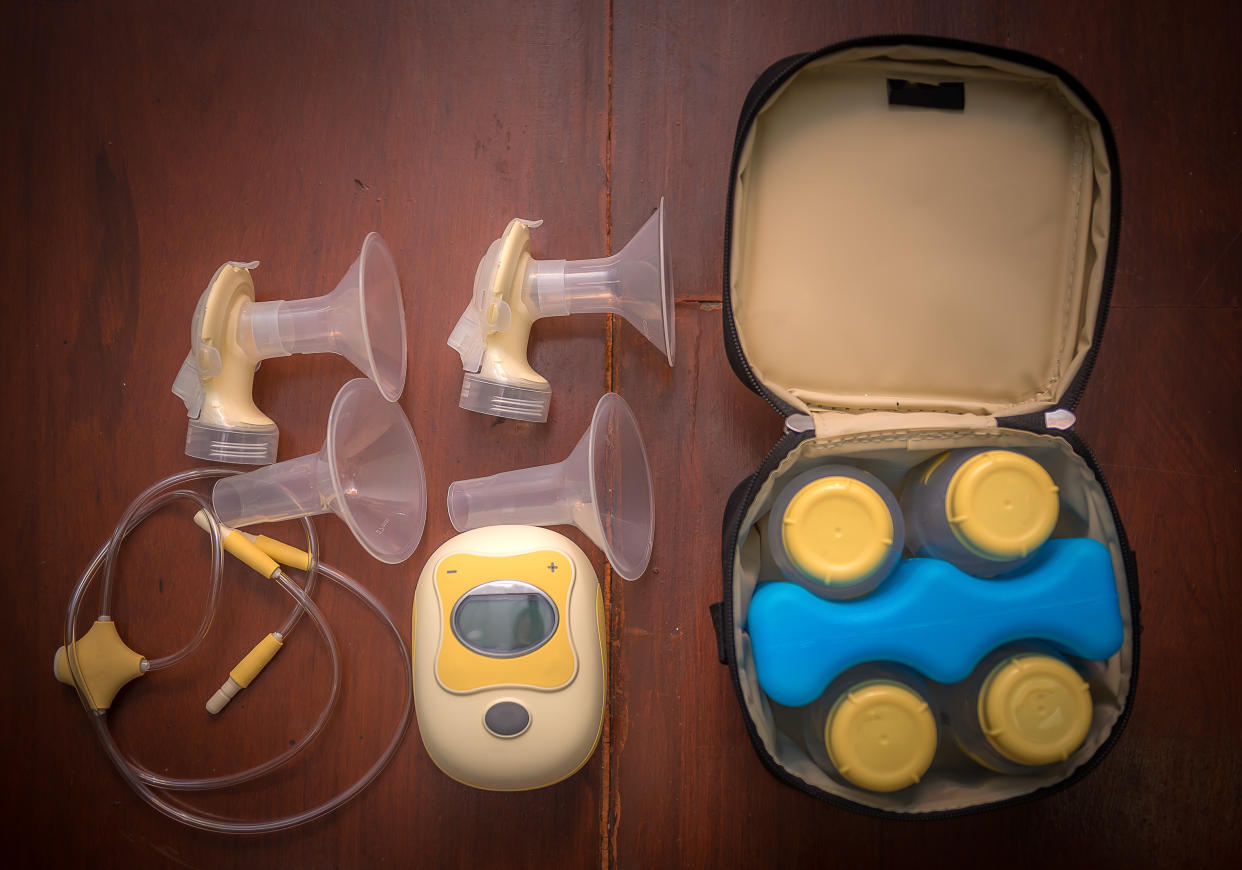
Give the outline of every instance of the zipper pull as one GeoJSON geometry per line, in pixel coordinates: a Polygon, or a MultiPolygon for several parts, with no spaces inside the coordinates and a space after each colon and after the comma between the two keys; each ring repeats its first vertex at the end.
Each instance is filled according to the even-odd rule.
{"type": "Polygon", "coordinates": [[[1057,408],[1056,409],[1046,412],[1044,416],[1045,427],[1049,429],[1058,430],[1067,430],[1073,427],[1076,422],[1076,417],[1073,412],[1067,409],[1057,408]]]}
{"type": "Polygon", "coordinates": [[[784,426],[786,434],[799,434],[814,431],[815,426],[813,418],[809,415],[803,414],[793,414],[786,418],[784,426]]]}

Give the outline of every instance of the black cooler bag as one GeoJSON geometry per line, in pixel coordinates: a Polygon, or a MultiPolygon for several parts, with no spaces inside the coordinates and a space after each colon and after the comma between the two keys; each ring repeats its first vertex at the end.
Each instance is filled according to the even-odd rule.
{"type": "MultiPolygon", "coordinates": [[[[785,434],[729,499],[723,521],[723,601],[713,607],[720,658],[729,668],[752,744],[766,767],[785,783],[831,803],[866,813],[929,818],[1012,804],[1056,791],[1084,777],[1114,745],[1129,715],[1137,678],[1139,619],[1135,562],[1109,488],[1087,444],[1074,432],[1074,411],[1098,351],[1115,271],[1120,199],[1116,148],[1106,118],[1091,96],[1068,74],[1043,60],[1003,49],[921,36],[855,40],[779,61],[761,75],[743,104],[730,171],[724,254],[724,338],[735,373],[785,419],[785,434]],[[917,784],[889,792],[862,789],[814,764],[797,728],[804,711],[774,703],[760,685],[747,617],[758,584],[782,580],[765,551],[764,528],[781,488],[799,474],[829,462],[864,468],[898,493],[914,468],[949,450],[981,447],[1014,449],[1036,460],[1056,482],[1061,513],[1052,537],[1090,538],[1106,546],[1116,588],[1120,649],[1106,660],[1076,662],[1090,688],[1091,726],[1083,743],[1064,760],[1004,774],[956,756],[945,733],[933,764],[917,784]]],[[[807,639],[808,657],[835,642],[830,636],[807,639]]]]}

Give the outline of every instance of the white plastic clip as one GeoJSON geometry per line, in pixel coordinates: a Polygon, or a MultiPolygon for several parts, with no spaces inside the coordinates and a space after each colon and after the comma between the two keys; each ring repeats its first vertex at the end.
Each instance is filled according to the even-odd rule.
{"type": "Polygon", "coordinates": [[[1076,422],[1076,417],[1073,412],[1067,409],[1059,408],[1045,413],[1045,425],[1047,429],[1062,430],[1067,430],[1073,427],[1076,422]]]}

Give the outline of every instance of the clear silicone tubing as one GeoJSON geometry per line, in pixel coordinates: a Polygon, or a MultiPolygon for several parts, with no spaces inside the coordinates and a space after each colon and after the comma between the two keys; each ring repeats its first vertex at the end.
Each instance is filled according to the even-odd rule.
{"type": "MultiPolygon", "coordinates": [[[[235,774],[207,779],[181,779],[158,777],[131,761],[116,744],[107,725],[106,712],[93,712],[78,681],[79,670],[73,651],[74,630],[85,594],[105,558],[110,567],[122,539],[151,513],[175,498],[188,498],[209,508],[202,495],[185,489],[155,497],[160,490],[192,480],[240,473],[224,469],[197,469],[169,477],[149,488],[132,503],[107,544],[94,556],[75,588],[67,611],[65,635],[69,666],[75,677],[75,688],[106,753],[137,794],[158,811],[189,826],[218,833],[255,834],[273,832],[301,825],[332,812],[362,791],[384,770],[400,744],[413,712],[412,665],[401,634],[382,606],[366,589],[331,567],[318,564],[315,556],[316,536],[308,518],[304,519],[312,558],[306,590],[296,587],[281,570],[273,578],[297,603],[285,626],[291,630],[305,611],[327,642],[333,662],[333,684],[329,700],[315,725],[293,747],[265,763],[235,774]],[[151,787],[172,790],[204,790],[249,781],[285,763],[307,746],[325,725],[339,694],[339,652],[330,629],[308,593],[316,572],[323,573],[355,595],[387,625],[396,641],[406,673],[406,706],[392,739],[373,765],[355,783],[326,801],[301,813],[268,820],[241,820],[203,813],[176,800],[156,794],[151,787]]],[[[212,592],[208,612],[194,639],[182,650],[158,662],[180,661],[198,645],[210,624],[222,573],[219,524],[208,508],[209,531],[212,542],[212,592]]],[[[107,588],[101,616],[106,619],[111,590],[107,588]]],[[[112,579],[108,570],[105,579],[112,579]]]]}
{"type": "MultiPolygon", "coordinates": [[[[195,480],[241,473],[235,470],[215,469],[193,469],[169,477],[154,484],[136,498],[129,506],[107,542],[92,561],[86,573],[93,576],[100,558],[105,558],[103,581],[100,598],[100,618],[110,619],[115,561],[126,536],[152,513],[172,501],[183,498],[196,502],[208,516],[212,546],[211,588],[208,605],[195,636],[180,650],[167,656],[147,661],[144,671],[158,670],[175,665],[190,655],[202,641],[210,627],[217,601],[223,569],[218,525],[215,520],[209,499],[192,490],[180,490],[157,496],[162,490],[195,480]]],[[[312,594],[318,576],[317,539],[313,525],[308,519],[303,519],[310,562],[305,589],[308,595],[312,594]]],[[[286,638],[300,621],[303,612],[300,606],[295,606],[279,633],[286,638]]]]}
{"type": "MultiPolygon", "coordinates": [[[[286,763],[310,745],[326,726],[339,695],[340,677],[339,649],[325,621],[321,617],[315,620],[328,645],[333,667],[332,687],[327,701],[313,725],[287,750],[260,765],[238,772],[209,778],[191,779],[161,776],[126,758],[132,774],[151,786],[177,790],[201,790],[226,787],[255,779],[286,763]]],[[[169,656],[145,662],[144,673],[179,663],[198,646],[210,625],[218,597],[222,568],[219,559],[219,527],[204,496],[191,490],[177,490],[157,495],[160,483],[139,497],[137,510],[127,511],[130,531],[152,513],[171,501],[184,498],[206,508],[213,544],[212,588],[205,616],[196,635],[185,647],[169,656]]],[[[82,597],[104,554],[101,549],[84,574],[70,606],[69,628],[76,625],[82,597]]],[[[286,637],[299,620],[308,602],[313,608],[308,589],[292,593],[299,602],[280,633],[286,637]]],[[[308,546],[315,547],[317,540],[312,525],[307,521],[308,546]]],[[[207,474],[194,473],[194,477],[217,476],[233,472],[206,469],[207,474]]],[[[76,657],[69,655],[70,670],[78,672],[76,657]]],[[[277,579],[282,585],[290,583],[282,572],[277,579]]],[[[71,639],[67,634],[65,650],[72,650],[71,639]]],[[[172,477],[162,485],[175,485],[172,477]]],[[[184,477],[178,476],[176,483],[184,482],[184,477]]],[[[114,538],[118,544],[125,539],[114,538]]]]}
{"type": "MultiPolygon", "coordinates": [[[[306,551],[309,557],[309,561],[307,573],[307,581],[303,588],[308,597],[313,594],[314,585],[321,569],[318,560],[318,541],[314,526],[309,517],[304,517],[302,521],[306,534],[306,551]]],[[[287,620],[278,631],[282,638],[287,638],[298,624],[306,611],[300,606],[295,606],[287,620]]]]}
{"type": "Polygon", "coordinates": [[[292,583],[282,571],[273,578],[299,602],[299,611],[307,612],[328,645],[332,664],[332,683],[329,696],[315,722],[292,746],[263,763],[235,773],[206,778],[184,778],[161,776],[140,765],[131,758],[125,758],[130,773],[149,786],[162,789],[190,791],[223,788],[254,780],[287,763],[311,744],[323,730],[335,708],[340,692],[340,663],[339,648],[325,618],[304,591],[292,583]]]}
{"type": "MultiPolygon", "coordinates": [[[[113,536],[84,572],[71,602],[67,623],[66,650],[73,650],[71,632],[76,624],[84,593],[106,552],[112,556],[126,535],[154,511],[179,498],[186,498],[206,509],[213,546],[211,592],[205,615],[198,631],[188,644],[177,652],[163,658],[147,661],[142,670],[148,672],[170,666],[184,660],[201,642],[210,625],[218,597],[222,572],[219,526],[205,497],[191,490],[177,490],[158,495],[159,489],[195,479],[239,473],[221,469],[200,469],[173,476],[153,486],[136,499],[124,516],[127,523],[118,525],[124,534],[113,536]]],[[[263,764],[239,772],[206,779],[186,779],[159,776],[127,758],[113,759],[127,766],[121,770],[132,783],[131,775],[155,787],[170,789],[201,790],[226,787],[257,778],[287,762],[310,745],[326,725],[339,695],[340,675],[339,649],[322,616],[315,620],[328,645],[333,667],[332,686],[328,700],[310,729],[288,749],[263,764]]],[[[306,591],[289,592],[299,601],[281,633],[285,636],[300,619],[306,605],[314,606],[310,598],[310,577],[306,591]]],[[[305,521],[309,546],[315,547],[317,539],[310,521],[305,521]]],[[[78,670],[75,656],[69,655],[69,664],[76,677],[78,670]]],[[[282,586],[292,586],[282,572],[277,579],[282,586]]],[[[87,706],[80,689],[79,696],[87,706]]]]}
{"type": "MultiPolygon", "coordinates": [[[[96,730],[107,752],[138,794],[152,806],[172,818],[196,828],[221,833],[244,834],[263,834],[299,826],[331,813],[361,792],[386,768],[401,742],[413,713],[412,665],[399,631],[377,600],[366,590],[354,581],[327,565],[320,565],[321,572],[358,597],[387,625],[398,645],[406,673],[406,703],[400,722],[387,746],[370,768],[350,786],[327,801],[300,813],[272,820],[242,821],[202,813],[172,799],[155,794],[146,784],[128,777],[125,765],[127,760],[116,746],[101,717],[93,717],[96,730]]],[[[300,590],[288,583],[287,591],[300,590]]]]}

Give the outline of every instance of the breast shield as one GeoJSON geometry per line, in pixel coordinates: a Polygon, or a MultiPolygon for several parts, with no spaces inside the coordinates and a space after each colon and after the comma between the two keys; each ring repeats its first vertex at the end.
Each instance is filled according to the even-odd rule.
{"type": "Polygon", "coordinates": [[[651,555],[654,532],[654,501],[650,470],[642,436],[630,407],[618,394],[608,393],[599,400],[589,427],[569,457],[561,463],[518,470],[450,484],[447,507],[452,524],[460,532],[484,526],[510,524],[546,526],[575,525],[602,549],[619,576],[632,581],[644,574],[651,555]]]}
{"type": "Polygon", "coordinates": [[[415,435],[400,405],[388,401],[373,382],[356,378],[340,389],[329,415],[326,440],[320,452],[219,480],[213,489],[213,508],[220,522],[234,528],[331,512],[343,519],[360,543],[377,560],[391,564],[403,562],[416,550],[424,528],[427,501],[424,469],[415,435]]]}

